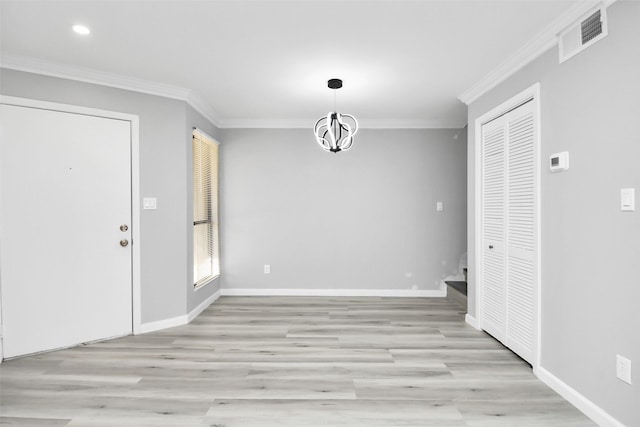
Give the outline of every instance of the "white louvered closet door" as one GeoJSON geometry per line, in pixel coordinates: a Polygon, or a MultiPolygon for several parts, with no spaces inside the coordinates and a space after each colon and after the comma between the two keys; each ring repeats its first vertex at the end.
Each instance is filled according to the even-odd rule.
{"type": "Polygon", "coordinates": [[[499,340],[528,362],[533,363],[536,348],[537,278],[537,227],[536,131],[535,103],[530,101],[482,126],[482,317],[482,328],[499,340]]]}
{"type": "Polygon", "coordinates": [[[483,313],[483,328],[496,338],[502,341],[506,339],[505,260],[505,203],[504,199],[505,189],[505,131],[506,118],[503,116],[483,126],[482,131],[483,156],[482,205],[483,229],[483,289],[482,293],[483,313]]]}
{"type": "Polygon", "coordinates": [[[507,114],[508,138],[507,210],[507,331],[507,345],[524,359],[531,362],[534,355],[535,320],[536,294],[536,220],[536,196],[535,119],[534,103],[530,101],[507,114]]]}

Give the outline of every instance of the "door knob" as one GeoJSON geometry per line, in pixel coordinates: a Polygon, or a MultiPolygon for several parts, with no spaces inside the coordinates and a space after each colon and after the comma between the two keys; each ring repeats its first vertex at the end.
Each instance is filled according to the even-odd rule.
{"type": "Polygon", "coordinates": [[[123,238],[120,242],[120,244],[123,248],[124,247],[128,246],[129,242],[128,240],[124,239],[123,238]]]}
{"type": "Polygon", "coordinates": [[[119,228],[122,232],[126,232],[128,230],[128,226],[125,224],[121,225],[119,228]]]}

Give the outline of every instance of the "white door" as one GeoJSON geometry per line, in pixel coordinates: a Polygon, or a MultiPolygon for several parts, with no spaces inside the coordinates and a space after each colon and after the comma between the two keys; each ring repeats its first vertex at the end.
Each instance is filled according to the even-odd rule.
{"type": "Polygon", "coordinates": [[[506,133],[505,129],[506,117],[502,116],[483,126],[482,131],[482,140],[483,144],[482,207],[483,224],[482,231],[483,244],[482,249],[484,279],[483,284],[483,329],[502,342],[506,341],[506,304],[505,261],[505,214],[506,204],[504,198],[506,186],[505,155],[505,143],[506,133]]]}
{"type": "Polygon", "coordinates": [[[4,357],[18,356],[131,333],[132,329],[131,182],[131,122],[79,114],[18,106],[0,105],[1,130],[0,155],[1,176],[0,209],[0,281],[3,319],[4,357]]]}
{"type": "Polygon", "coordinates": [[[482,214],[482,293],[482,318],[481,327],[532,364],[536,353],[537,322],[537,247],[537,210],[536,109],[534,99],[482,125],[482,214]]]}
{"type": "Polygon", "coordinates": [[[534,102],[530,101],[507,114],[508,153],[507,186],[507,230],[506,289],[507,293],[506,316],[506,345],[530,363],[533,359],[535,347],[534,343],[536,323],[535,317],[537,276],[536,256],[537,252],[536,184],[535,131],[535,113],[534,102]]]}

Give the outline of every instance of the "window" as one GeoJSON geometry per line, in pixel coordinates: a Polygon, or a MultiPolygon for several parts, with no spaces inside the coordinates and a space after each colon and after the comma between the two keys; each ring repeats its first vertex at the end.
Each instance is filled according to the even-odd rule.
{"type": "Polygon", "coordinates": [[[198,287],[218,276],[220,272],[219,263],[218,218],[218,143],[197,129],[193,133],[193,222],[194,244],[194,286],[198,287]]]}

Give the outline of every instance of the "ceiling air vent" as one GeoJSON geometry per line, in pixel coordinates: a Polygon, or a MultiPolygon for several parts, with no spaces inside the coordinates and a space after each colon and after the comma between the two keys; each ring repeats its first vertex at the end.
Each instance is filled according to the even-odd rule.
{"type": "Polygon", "coordinates": [[[582,16],[581,18],[566,29],[559,35],[559,46],[560,64],[593,44],[607,35],[606,10],[604,7],[600,7],[582,16]]]}

